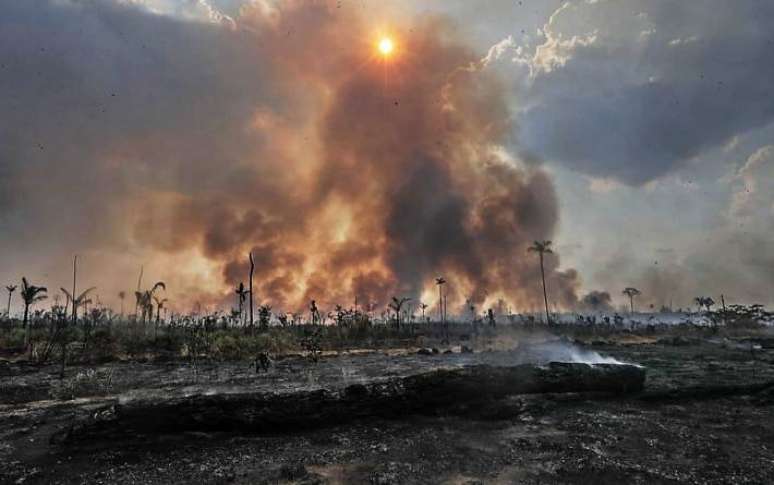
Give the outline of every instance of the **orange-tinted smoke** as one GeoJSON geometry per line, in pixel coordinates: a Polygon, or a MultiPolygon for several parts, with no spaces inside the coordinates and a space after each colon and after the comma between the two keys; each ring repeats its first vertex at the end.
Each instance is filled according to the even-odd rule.
{"type": "MultiPolygon", "coordinates": [[[[304,309],[312,298],[321,306],[367,304],[381,308],[393,296],[435,298],[434,277],[442,275],[448,280],[449,311],[463,311],[469,299],[481,309],[501,299],[516,311],[538,308],[542,298],[538,260],[525,249],[535,239],[551,239],[559,215],[552,181],[543,170],[514,162],[502,153],[514,129],[507,106],[506,90],[493,73],[479,69],[477,54],[456,41],[453,26],[443,19],[425,18],[392,30],[398,48],[387,62],[374,52],[375,29],[353,11],[343,12],[325,5],[298,3],[273,12],[244,10],[235,34],[254,42],[256,62],[264,62],[272,80],[273,102],[254,107],[250,122],[246,127],[258,141],[225,184],[207,185],[198,193],[167,199],[166,209],[137,224],[134,232],[147,244],[169,251],[198,247],[207,259],[222,267],[223,302],[232,302],[231,289],[247,278],[247,253],[252,251],[256,262],[256,300],[289,311],[304,309]]],[[[547,257],[547,279],[552,302],[565,307],[575,302],[576,272],[557,272],[558,259],[547,257]]]]}

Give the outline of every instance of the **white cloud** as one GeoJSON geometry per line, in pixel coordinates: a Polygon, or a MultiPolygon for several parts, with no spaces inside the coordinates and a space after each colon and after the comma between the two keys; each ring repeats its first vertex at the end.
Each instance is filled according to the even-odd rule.
{"type": "Polygon", "coordinates": [[[774,215],[774,145],[768,145],[760,148],[750,156],[734,178],[738,186],[732,197],[730,212],[732,216],[744,218],[761,219],[765,220],[774,215]]]}

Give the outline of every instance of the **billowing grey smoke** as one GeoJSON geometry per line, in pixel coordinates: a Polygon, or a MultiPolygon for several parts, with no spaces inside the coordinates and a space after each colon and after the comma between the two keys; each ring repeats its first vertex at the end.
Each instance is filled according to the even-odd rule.
{"type": "MultiPolygon", "coordinates": [[[[186,21],[152,13],[131,3],[102,0],[91,2],[38,0],[27,2],[3,1],[0,27],[1,157],[4,171],[2,208],[3,252],[19,256],[14,272],[37,270],[38,278],[64,280],[72,253],[83,254],[85,282],[99,286],[106,301],[134,284],[138,267],[145,262],[149,278],[167,280],[173,305],[184,311],[196,302],[222,305],[232,303],[232,287],[246,278],[246,254],[252,251],[256,261],[256,300],[288,309],[302,309],[312,297],[325,306],[353,302],[383,304],[391,295],[434,296],[433,278],[441,273],[448,277],[450,310],[469,299],[479,305],[499,298],[527,307],[541,299],[538,262],[525,251],[531,240],[551,238],[559,216],[552,180],[539,167],[524,168],[499,150],[514,130],[503,85],[492,73],[481,71],[477,54],[458,42],[447,20],[426,18],[397,34],[408,48],[387,67],[373,57],[370,28],[355,11],[302,2],[289,2],[268,13],[259,4],[247,5],[235,20],[186,21]]],[[[547,278],[554,303],[572,306],[578,281],[574,271],[558,272],[558,257],[547,260],[547,278]]]]}

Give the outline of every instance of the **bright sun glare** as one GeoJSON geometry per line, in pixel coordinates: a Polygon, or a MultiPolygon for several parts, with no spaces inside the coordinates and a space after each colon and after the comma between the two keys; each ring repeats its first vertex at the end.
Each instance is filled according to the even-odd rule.
{"type": "Polygon", "coordinates": [[[378,45],[378,49],[383,56],[388,56],[394,51],[394,45],[393,40],[387,37],[380,38],[378,45]]]}

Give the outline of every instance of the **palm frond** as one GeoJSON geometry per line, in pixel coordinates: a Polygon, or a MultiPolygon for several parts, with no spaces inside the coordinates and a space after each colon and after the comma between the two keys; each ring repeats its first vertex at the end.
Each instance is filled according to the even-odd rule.
{"type": "Polygon", "coordinates": [[[95,288],[97,287],[90,287],[84,291],[78,296],[77,300],[80,301],[86,297],[89,293],[97,289],[95,288]]]}

